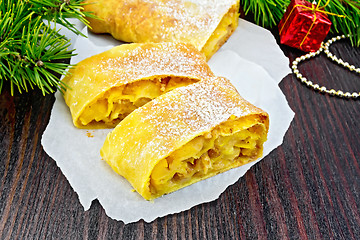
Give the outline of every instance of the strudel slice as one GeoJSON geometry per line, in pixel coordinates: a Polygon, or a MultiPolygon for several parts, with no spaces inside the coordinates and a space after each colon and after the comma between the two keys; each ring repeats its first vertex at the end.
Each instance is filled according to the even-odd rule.
{"type": "Polygon", "coordinates": [[[69,87],[64,95],[65,101],[70,109],[74,125],[80,128],[110,128],[115,126],[132,111],[162,94],[175,88],[187,85],[213,75],[202,53],[200,52],[190,44],[178,43],[140,43],[136,44],[125,44],[112,48],[112,49],[86,59],[78,63],[74,68],[70,70],[70,74],[65,77],[63,81],[69,87]]]}
{"type": "Polygon", "coordinates": [[[126,178],[143,198],[150,200],[223,172],[255,160],[262,155],[263,144],[266,140],[269,126],[269,119],[267,113],[244,100],[228,80],[214,77],[174,90],[159,97],[128,115],[113,131],[109,133],[100,152],[102,157],[112,168],[116,172],[126,178]]]}
{"type": "Polygon", "coordinates": [[[90,30],[96,33],[110,33],[115,38],[127,42],[161,42],[165,41],[176,42],[185,42],[193,44],[197,49],[202,51],[208,59],[213,55],[230,36],[236,28],[238,24],[239,0],[85,0],[84,11],[92,12],[97,18],[88,18],[91,28],[90,30]]]}

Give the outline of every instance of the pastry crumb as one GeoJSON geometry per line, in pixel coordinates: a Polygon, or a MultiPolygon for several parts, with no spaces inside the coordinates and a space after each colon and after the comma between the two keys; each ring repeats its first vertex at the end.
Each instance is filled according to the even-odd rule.
{"type": "Polygon", "coordinates": [[[87,137],[91,138],[95,137],[94,136],[91,132],[87,131],[86,132],[87,137]]]}

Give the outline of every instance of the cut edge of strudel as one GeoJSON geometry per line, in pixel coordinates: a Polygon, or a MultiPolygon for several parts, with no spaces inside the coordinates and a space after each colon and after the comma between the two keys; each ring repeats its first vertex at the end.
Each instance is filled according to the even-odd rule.
{"type": "Polygon", "coordinates": [[[123,120],[113,131],[109,133],[100,152],[102,157],[112,168],[116,172],[127,179],[141,196],[147,200],[151,200],[161,196],[175,191],[194,183],[258,159],[262,155],[263,145],[267,138],[269,123],[268,114],[243,99],[229,81],[223,78],[211,78],[173,91],[163,95],[136,110],[123,120]]]}
{"type": "Polygon", "coordinates": [[[79,128],[110,128],[114,127],[125,117],[134,110],[161,95],[176,88],[194,83],[202,79],[213,75],[202,53],[201,53],[191,45],[182,43],[177,44],[168,42],[170,43],[144,43],[124,44],[88,58],[78,63],[62,81],[70,88],[64,93],[65,102],[69,106],[74,125],[79,128]]]}
{"type": "Polygon", "coordinates": [[[90,25],[90,30],[96,33],[109,33],[116,39],[127,42],[161,42],[165,41],[176,42],[184,42],[193,44],[196,48],[205,54],[208,60],[222,46],[231,35],[238,25],[239,13],[239,0],[210,0],[206,1],[200,0],[170,0],[166,1],[152,0],[147,1],[121,0],[85,0],[84,11],[90,12],[98,18],[88,18],[90,25]]]}
{"type": "Polygon", "coordinates": [[[238,26],[239,15],[238,10],[239,12],[239,3],[233,5],[225,15],[224,15],[219,24],[211,35],[208,39],[205,44],[201,49],[201,52],[203,52],[208,60],[213,56],[230,37],[234,31],[235,31],[238,26]]]}

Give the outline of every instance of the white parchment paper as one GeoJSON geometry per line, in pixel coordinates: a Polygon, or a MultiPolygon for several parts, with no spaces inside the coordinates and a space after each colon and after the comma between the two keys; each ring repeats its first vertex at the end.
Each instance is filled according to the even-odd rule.
{"type": "MultiPolygon", "coordinates": [[[[85,210],[89,209],[93,200],[98,199],[109,217],[128,223],[143,219],[148,222],[162,216],[183,211],[199,204],[217,199],[222,192],[246,173],[249,168],[261,160],[256,161],[192,185],[149,202],[133,191],[131,185],[122,177],[118,175],[101,159],[99,151],[109,130],[88,130],[78,129],[73,126],[70,113],[60,93],[55,93],[56,99],[54,104],[49,123],[42,137],[42,145],[47,154],[54,159],[69,182],[78,195],[79,199],[85,210]]],[[[289,73],[288,60],[280,50],[270,32],[241,19],[238,29],[221,50],[212,57],[209,63],[215,74],[226,77],[231,80],[242,96],[257,106],[268,112],[270,117],[270,127],[268,139],[264,146],[264,156],[268,155],[273,149],[282,144],[283,138],[293,118],[294,114],[288,105],[285,97],[277,85],[285,75],[289,73]]],[[[90,38],[79,37],[73,42],[78,53],[71,61],[75,63],[85,58],[108,49],[120,43],[108,36],[88,34],[85,27],[82,32],[87,34],[90,38]]]]}

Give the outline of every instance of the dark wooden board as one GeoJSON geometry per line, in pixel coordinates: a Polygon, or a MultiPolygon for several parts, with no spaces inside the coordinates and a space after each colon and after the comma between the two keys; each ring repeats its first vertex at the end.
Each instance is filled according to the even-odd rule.
{"type": "MultiPolygon", "coordinates": [[[[34,91],[21,95],[11,96],[7,85],[0,96],[0,239],[197,239],[360,239],[360,129],[359,118],[360,100],[341,99],[318,93],[302,84],[293,75],[289,75],[279,84],[296,115],[284,139],[284,143],[247,172],[245,176],[232,185],[216,201],[196,206],[189,210],[157,219],[150,223],[141,221],[127,225],[109,218],[97,200],[93,202],[90,210],[84,211],[77,196],[56,164],[43,150],[41,144],[41,136],[48,123],[54,100],[53,94],[43,97],[39,91],[34,91]]],[[[300,71],[310,79],[329,88],[341,89],[345,91],[360,91],[360,75],[348,71],[329,61],[326,56],[322,55],[299,66],[300,71]]],[[[334,44],[332,50],[340,57],[360,67],[360,48],[353,48],[346,40],[334,44]]],[[[292,60],[303,53],[288,47],[282,46],[284,53],[292,60]]]]}

